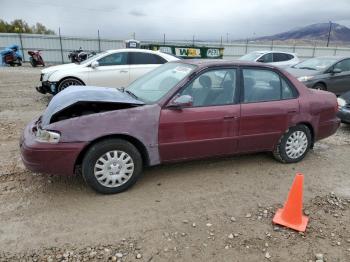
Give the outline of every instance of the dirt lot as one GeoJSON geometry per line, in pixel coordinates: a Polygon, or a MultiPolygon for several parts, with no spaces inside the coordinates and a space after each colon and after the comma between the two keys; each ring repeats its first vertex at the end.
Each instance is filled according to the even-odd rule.
{"type": "Polygon", "coordinates": [[[322,254],[324,261],[350,261],[350,127],[343,124],[336,135],[318,143],[305,160],[298,164],[284,165],[277,162],[268,154],[259,154],[170,165],[150,168],[132,189],[122,194],[107,196],[99,195],[87,188],[81,177],[53,177],[31,173],[25,170],[21,162],[18,147],[18,139],[25,124],[40,114],[51,97],[35,92],[34,86],[38,83],[40,69],[23,68],[0,68],[0,261],[144,261],[315,261],[318,253],[322,254]],[[283,204],[296,171],[305,173],[304,200],[305,213],[309,214],[310,220],[306,233],[302,234],[272,225],[271,221],[276,208],[283,204]]]}

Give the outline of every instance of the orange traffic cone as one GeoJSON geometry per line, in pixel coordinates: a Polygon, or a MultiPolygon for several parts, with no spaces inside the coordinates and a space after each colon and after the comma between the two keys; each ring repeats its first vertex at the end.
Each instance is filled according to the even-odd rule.
{"type": "Polygon", "coordinates": [[[282,225],[293,229],[298,231],[305,232],[308,221],[308,218],[302,214],[303,182],[304,177],[302,173],[298,173],[295,177],[292,187],[289,193],[287,201],[282,209],[278,209],[273,219],[273,223],[282,225]]]}

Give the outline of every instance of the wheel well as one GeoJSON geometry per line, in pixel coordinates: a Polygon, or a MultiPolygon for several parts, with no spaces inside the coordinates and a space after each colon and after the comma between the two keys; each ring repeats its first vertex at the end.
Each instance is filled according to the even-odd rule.
{"type": "Polygon", "coordinates": [[[318,82],[314,84],[313,87],[313,88],[318,85],[323,85],[327,90],[327,86],[326,83],[322,82],[318,82]]]}
{"type": "Polygon", "coordinates": [[[87,85],[83,82],[85,81],[83,81],[77,77],[69,76],[67,77],[65,77],[58,81],[57,85],[58,87],[61,83],[63,81],[70,78],[73,79],[75,79],[79,81],[84,85],[87,85]]]}
{"type": "Polygon", "coordinates": [[[306,122],[302,122],[297,124],[298,125],[303,125],[307,127],[308,127],[309,131],[310,129],[311,139],[311,148],[313,148],[315,139],[314,129],[312,125],[310,123],[306,122]]]}
{"type": "Polygon", "coordinates": [[[83,149],[79,154],[75,162],[74,168],[76,169],[76,167],[81,165],[83,160],[84,156],[91,146],[103,140],[112,138],[116,138],[123,139],[129,142],[135,146],[139,151],[141,154],[144,166],[148,166],[149,164],[149,158],[147,150],[143,143],[137,139],[133,137],[128,135],[119,134],[117,135],[110,135],[98,138],[98,139],[92,141],[86,146],[83,149]]]}

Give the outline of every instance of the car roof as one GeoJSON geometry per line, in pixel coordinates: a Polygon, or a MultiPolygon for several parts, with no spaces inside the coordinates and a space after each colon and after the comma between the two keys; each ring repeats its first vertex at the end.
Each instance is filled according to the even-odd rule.
{"type": "MultiPolygon", "coordinates": [[[[337,60],[350,59],[350,57],[348,56],[320,56],[318,57],[314,57],[312,58],[327,59],[335,59],[337,60]]],[[[310,59],[312,59],[311,57],[310,59]]]]}
{"type": "Polygon", "coordinates": [[[115,49],[105,51],[108,53],[127,52],[137,52],[148,53],[152,53],[154,54],[159,52],[157,51],[150,50],[146,49],[134,48],[123,48],[121,49],[115,49]]]}
{"type": "Polygon", "coordinates": [[[131,48],[122,48],[124,49],[119,49],[107,50],[106,53],[110,54],[122,52],[132,52],[145,53],[156,54],[162,57],[168,61],[176,61],[180,59],[178,58],[173,55],[162,52],[158,50],[159,51],[147,50],[149,49],[131,48]]]}
{"type": "Polygon", "coordinates": [[[253,66],[269,68],[275,68],[277,67],[271,65],[260,63],[247,61],[239,60],[233,60],[213,59],[183,59],[175,62],[181,63],[195,65],[202,68],[206,67],[225,66],[253,66]]]}
{"type": "Polygon", "coordinates": [[[287,54],[296,55],[296,54],[292,52],[288,52],[276,50],[263,50],[259,51],[254,51],[250,53],[258,53],[262,54],[273,53],[282,53],[287,54]]]}

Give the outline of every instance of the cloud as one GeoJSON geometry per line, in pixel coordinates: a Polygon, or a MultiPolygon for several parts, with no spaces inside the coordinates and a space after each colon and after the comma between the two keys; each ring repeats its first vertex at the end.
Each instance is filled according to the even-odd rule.
{"type": "Polygon", "coordinates": [[[21,18],[32,24],[40,22],[57,31],[59,26],[63,35],[88,36],[95,36],[98,28],[103,38],[128,39],[134,31],[138,39],[162,39],[165,32],[167,39],[184,39],[191,40],[194,34],[195,39],[212,40],[226,39],[227,33],[230,39],[238,39],[262,36],[286,31],[293,28],[315,23],[332,21],[350,26],[350,19],[349,15],[350,5],[350,0],[339,0],[331,2],[327,0],[285,0],[281,1],[271,0],[178,0],[154,0],[150,1],[140,0],[101,0],[97,1],[87,0],[75,0],[73,6],[71,0],[62,0],[58,2],[54,0],[21,0],[21,8],[18,8],[18,2],[11,0],[1,0],[0,17],[8,21],[17,18],[21,18]],[[35,10],[36,15],[27,11],[31,9],[35,10]]]}
{"type": "Polygon", "coordinates": [[[138,17],[147,16],[146,14],[137,10],[131,10],[129,13],[130,15],[138,17]]]}

